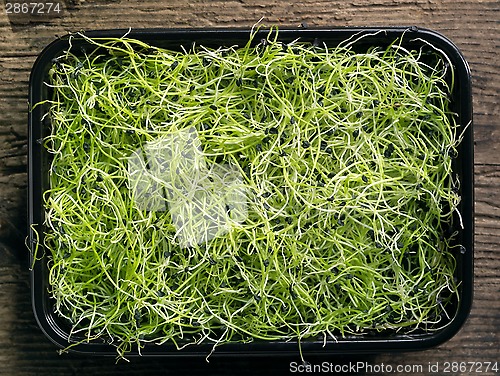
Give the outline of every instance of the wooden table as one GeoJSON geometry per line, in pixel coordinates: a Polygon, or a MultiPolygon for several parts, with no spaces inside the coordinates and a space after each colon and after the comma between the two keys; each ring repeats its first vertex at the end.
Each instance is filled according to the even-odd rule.
{"type": "MultiPolygon", "coordinates": [[[[27,98],[29,73],[36,56],[55,36],[82,29],[141,27],[249,27],[265,15],[264,23],[285,26],[298,26],[302,21],[311,26],[369,26],[414,25],[430,28],[445,34],[457,44],[470,64],[473,76],[475,157],[476,232],[475,255],[475,299],[470,317],[461,331],[451,340],[435,349],[415,353],[330,357],[312,360],[317,363],[324,361],[340,364],[362,361],[372,365],[423,365],[423,374],[428,374],[428,365],[439,362],[442,375],[445,362],[500,362],[500,134],[500,99],[499,26],[500,4],[493,0],[351,0],[310,0],[277,2],[273,0],[171,0],[162,2],[157,0],[64,0],[60,16],[31,18],[5,14],[7,0],[0,3],[0,374],[5,375],[125,375],[146,373],[155,375],[174,374],[241,374],[286,373],[298,358],[248,359],[225,359],[214,357],[208,365],[203,359],[189,360],[170,360],[155,358],[139,358],[115,365],[115,359],[63,354],[58,356],[56,348],[39,330],[31,310],[27,251],[24,242],[26,224],[27,142],[27,98]]],[[[470,374],[464,371],[451,374],[470,374]]]]}

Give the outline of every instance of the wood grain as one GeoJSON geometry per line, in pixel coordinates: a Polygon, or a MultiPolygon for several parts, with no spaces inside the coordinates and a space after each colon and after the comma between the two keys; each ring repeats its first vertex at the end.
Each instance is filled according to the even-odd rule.
{"type": "Polygon", "coordinates": [[[296,26],[304,22],[311,27],[416,25],[433,29],[446,35],[460,48],[470,65],[473,83],[474,109],[476,225],[475,260],[475,299],[470,318],[457,336],[434,350],[414,353],[312,359],[313,362],[328,361],[343,364],[353,361],[366,361],[372,364],[423,364],[450,361],[500,361],[500,189],[500,87],[499,38],[498,33],[500,8],[498,1],[432,0],[309,0],[278,2],[274,0],[196,0],[188,2],[181,0],[159,1],[141,0],[69,0],[64,2],[64,13],[58,17],[18,17],[5,15],[5,2],[0,2],[0,375],[63,375],[204,374],[233,374],[234,368],[241,374],[285,374],[289,369],[289,362],[298,358],[257,359],[226,359],[214,357],[208,365],[203,359],[187,360],[174,360],[139,358],[115,365],[115,359],[63,354],[58,356],[56,349],[39,330],[31,310],[28,267],[24,241],[26,221],[27,103],[29,72],[39,52],[58,35],[83,29],[142,27],[250,27],[263,16],[265,23],[283,26],[296,26]]]}

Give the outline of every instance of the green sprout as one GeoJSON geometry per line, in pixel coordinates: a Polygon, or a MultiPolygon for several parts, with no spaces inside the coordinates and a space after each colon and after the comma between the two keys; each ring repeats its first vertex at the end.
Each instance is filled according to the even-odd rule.
{"type": "MultiPolygon", "coordinates": [[[[253,32],[247,45],[212,49],[200,46],[188,51],[171,51],[128,38],[90,38],[77,34],[90,46],[83,50],[72,47],[55,60],[50,72],[50,134],[42,141],[50,156],[49,187],[44,194],[45,216],[44,247],[49,251],[50,289],[57,313],[70,322],[72,341],[87,342],[103,340],[115,345],[120,356],[147,343],[175,343],[179,349],[189,344],[285,340],[330,339],[373,332],[406,334],[441,329],[453,315],[459,292],[455,276],[454,214],[459,203],[459,182],[452,169],[459,141],[455,116],[449,109],[453,72],[443,56],[426,45],[414,50],[405,48],[399,39],[388,45],[361,50],[351,40],[332,47],[318,41],[281,43],[276,28],[258,43],[253,32]],[[188,128],[195,131],[206,172],[225,164],[234,168],[246,198],[246,216],[230,222],[224,233],[184,245],[179,240],[179,226],[171,210],[151,210],[138,206],[129,180],[128,163],[132,154],[188,128]]],[[[224,204],[229,218],[233,209],[222,195],[213,201],[214,208],[224,204]]],[[[184,219],[192,224],[207,213],[201,208],[184,219]]],[[[184,169],[183,155],[173,152],[170,163],[184,169]]],[[[158,181],[165,193],[167,182],[158,181]]],[[[158,196],[168,202],[168,194],[158,196]]]]}

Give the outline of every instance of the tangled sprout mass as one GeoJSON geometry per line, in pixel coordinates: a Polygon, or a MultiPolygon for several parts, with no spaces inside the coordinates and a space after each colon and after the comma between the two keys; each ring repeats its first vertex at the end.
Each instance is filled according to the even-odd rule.
{"type": "MultiPolygon", "coordinates": [[[[86,49],[72,47],[53,62],[50,72],[49,135],[42,140],[50,156],[49,189],[44,193],[45,221],[44,245],[50,256],[50,292],[59,315],[69,320],[73,341],[103,340],[114,344],[123,356],[137,344],[173,342],[179,347],[209,341],[215,344],[264,340],[306,340],[378,332],[408,333],[439,329],[447,322],[457,296],[452,218],[460,199],[452,167],[458,141],[454,114],[449,110],[453,74],[444,57],[427,46],[416,49],[404,48],[400,39],[384,47],[359,48],[353,39],[330,47],[320,41],[282,43],[275,28],[258,43],[253,33],[247,45],[213,49],[195,45],[191,50],[171,51],[128,38],[84,38],[86,49]],[[230,166],[244,195],[244,215],[234,215],[234,207],[222,201],[228,198],[211,189],[210,202],[224,209],[225,230],[190,242],[182,230],[187,225],[193,232],[204,217],[204,208],[176,220],[172,210],[153,210],[138,205],[130,179],[130,156],[154,143],[189,131],[197,145],[191,149],[199,157],[208,176],[219,166],[230,166]]],[[[159,198],[169,203],[168,181],[158,180],[159,198]]],[[[170,164],[186,167],[186,154],[171,153],[170,164]]]]}

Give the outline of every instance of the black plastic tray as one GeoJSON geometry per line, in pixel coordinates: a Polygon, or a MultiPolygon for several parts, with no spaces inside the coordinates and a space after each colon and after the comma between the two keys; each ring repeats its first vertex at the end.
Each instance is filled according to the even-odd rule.
{"type": "MultiPolygon", "coordinates": [[[[303,41],[313,42],[316,37],[328,45],[333,46],[351,37],[365,35],[359,44],[361,48],[369,46],[385,46],[403,35],[403,46],[419,47],[427,41],[449,58],[455,73],[455,85],[452,94],[451,110],[458,114],[457,123],[463,127],[463,140],[460,145],[454,168],[461,182],[460,193],[462,200],[459,208],[464,228],[459,230],[458,242],[465,247],[465,253],[456,252],[457,262],[456,277],[460,283],[459,291],[460,297],[456,313],[445,327],[437,331],[410,335],[388,334],[338,337],[336,342],[329,341],[325,347],[322,339],[302,341],[301,347],[304,354],[363,353],[374,353],[386,351],[405,351],[420,350],[435,346],[446,341],[456,334],[467,318],[472,304],[473,286],[474,205],[473,188],[473,150],[472,105],[470,71],[466,61],[455,45],[443,36],[433,31],[414,27],[399,27],[393,28],[281,29],[278,38],[285,43],[299,38],[303,41]]],[[[43,110],[41,106],[37,106],[29,114],[29,194],[28,201],[29,230],[28,241],[32,254],[31,286],[33,311],[40,327],[50,340],[62,348],[72,344],[71,351],[104,355],[116,355],[116,348],[108,344],[95,342],[75,344],[74,340],[68,341],[70,327],[66,322],[55,314],[53,304],[48,292],[48,256],[40,249],[38,255],[42,259],[33,260],[34,247],[43,241],[36,235],[42,233],[41,225],[44,221],[43,192],[46,187],[49,161],[47,153],[38,141],[47,134],[47,125],[41,121],[43,110]]],[[[93,31],[85,33],[90,37],[120,37],[128,32],[128,37],[138,39],[157,46],[177,50],[184,46],[190,47],[193,42],[209,47],[244,45],[248,40],[250,30],[220,29],[206,30],[140,29],[126,30],[93,31]]],[[[32,69],[29,86],[29,104],[33,105],[48,98],[49,94],[46,84],[53,59],[69,48],[68,36],[54,41],[41,52],[32,69]]],[[[255,342],[248,344],[228,344],[217,348],[216,354],[236,355],[281,354],[298,354],[298,344],[294,342],[255,342]]],[[[179,352],[172,343],[162,345],[146,344],[141,351],[142,355],[178,356],[185,355],[208,355],[214,345],[210,343],[187,347],[179,352]]],[[[75,52],[89,44],[83,40],[76,38],[71,41],[75,52]]],[[[268,33],[261,30],[253,40],[258,41],[268,33]]],[[[139,350],[133,350],[127,355],[137,355],[139,350]]]]}

